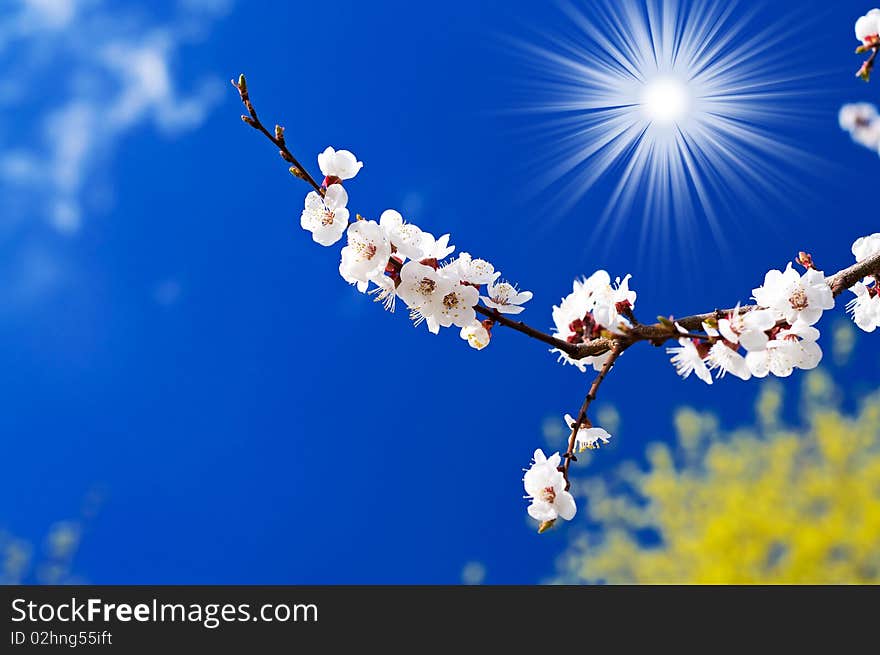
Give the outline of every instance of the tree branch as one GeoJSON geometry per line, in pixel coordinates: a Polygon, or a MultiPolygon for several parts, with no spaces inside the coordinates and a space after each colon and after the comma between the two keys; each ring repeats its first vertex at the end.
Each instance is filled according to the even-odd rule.
{"type": "MultiPolygon", "coordinates": [[[[478,313],[501,325],[548,345],[574,359],[583,359],[605,354],[618,346],[616,358],[628,347],[640,341],[648,341],[657,347],[672,339],[677,339],[682,336],[671,320],[647,325],[636,323],[623,334],[604,332],[601,336],[579,344],[573,344],[530,326],[522,321],[514,321],[497,310],[477,305],[474,309],[478,313]]],[[[274,135],[267,130],[258,117],[250,98],[243,74],[238,82],[232,81],[250,115],[241,117],[249,125],[260,132],[276,146],[285,160],[292,163],[299,173],[294,173],[323,195],[324,190],[289,150],[284,140],[284,128],[277,127],[274,135]]],[[[827,280],[835,297],[863,278],[880,273],[880,253],[863,261],[837,272],[827,280]]],[[[752,311],[756,305],[743,305],[738,308],[724,309],[680,318],[675,321],[688,332],[698,332],[702,330],[704,321],[722,318],[737,311],[741,314],[752,311]]],[[[873,48],[873,55],[877,55],[877,48],[873,48]]]]}
{"type": "MultiPolygon", "coordinates": [[[[603,354],[609,350],[613,341],[632,343],[639,341],[648,341],[658,346],[669,340],[683,337],[673,325],[661,323],[648,325],[636,325],[625,334],[610,340],[606,338],[599,338],[578,346],[578,354],[571,356],[576,359],[603,354]]],[[[839,271],[826,280],[835,297],[851,287],[857,282],[868,276],[880,274],[880,253],[839,271]]],[[[690,331],[701,331],[703,322],[728,316],[738,311],[740,315],[756,309],[757,305],[751,304],[727,309],[683,317],[675,320],[684,329],[690,331]]]]}
{"type": "MultiPolygon", "coordinates": [[[[573,344],[536,329],[519,320],[513,320],[494,309],[476,305],[475,311],[495,322],[554,348],[577,360],[612,352],[611,365],[623,351],[636,342],[647,341],[657,346],[682,336],[671,319],[648,325],[633,322],[632,327],[620,334],[604,331],[601,336],[579,344],[573,344]]],[[[241,117],[245,122],[268,138],[279,150],[282,157],[294,165],[294,173],[323,195],[324,190],[288,149],[285,141],[283,128],[277,126],[274,135],[268,131],[259,119],[249,95],[243,74],[238,82],[232,81],[250,115],[241,117]]],[[[835,297],[863,278],[880,274],[880,253],[866,259],[836,273],[827,280],[835,297]]],[[[705,321],[723,318],[735,312],[744,314],[755,309],[756,305],[743,305],[738,307],[683,317],[674,321],[689,332],[700,332],[705,321]]],[[[873,47],[871,63],[877,53],[879,44],[873,47]]],[[[596,381],[600,384],[605,375],[600,373],[596,381]]]]}
{"type": "Polygon", "coordinates": [[[630,345],[619,342],[612,344],[610,355],[593,381],[584,400],[574,424],[568,442],[567,450],[564,456],[564,462],[561,469],[566,481],[566,491],[570,486],[568,471],[572,460],[576,459],[574,452],[577,440],[577,434],[582,426],[592,427],[587,417],[587,413],[591,404],[595,399],[600,386],[620,355],[630,345]]]}
{"type": "MultiPolygon", "coordinates": [[[[570,487],[569,469],[576,456],[579,430],[592,427],[588,413],[601,385],[622,353],[635,343],[644,341],[659,346],[671,340],[683,338],[693,339],[697,347],[716,343],[716,337],[707,336],[705,322],[717,321],[733,314],[743,315],[758,308],[753,304],[688,316],[677,319],[659,317],[658,323],[643,325],[636,318],[628,300],[615,304],[618,314],[628,319],[629,325],[611,326],[597,325],[592,316],[585,316],[572,339],[580,342],[572,343],[532,327],[521,321],[510,318],[498,310],[477,304],[473,309],[476,313],[487,318],[483,323],[487,330],[498,324],[538,341],[565,355],[573,361],[607,354],[605,361],[590,385],[576,418],[573,422],[562,464],[557,467],[564,479],[566,492],[570,487]],[[594,337],[585,341],[580,341],[585,335],[594,337]]],[[[306,182],[323,197],[326,191],[287,148],[283,127],[276,125],[274,133],[269,131],[260,120],[249,96],[245,79],[242,74],[238,80],[233,82],[248,113],[241,118],[244,122],[262,134],[277,147],[282,158],[291,164],[289,171],[306,182]]],[[[864,278],[872,276],[880,283],[880,252],[825,279],[835,297],[864,278]]],[[[400,281],[400,272],[403,267],[403,259],[398,256],[389,256],[385,271],[397,285],[400,281]]],[[[872,44],[872,54],[863,67],[866,80],[874,64],[880,44],[872,44]]],[[[796,262],[808,268],[813,267],[812,257],[805,253],[800,253],[796,262]]],[[[556,518],[541,522],[538,532],[544,532],[555,523],[556,518]]],[[[328,185],[339,178],[326,178],[323,183],[328,185]]],[[[430,262],[436,270],[438,264],[436,259],[430,262]]],[[[788,326],[779,321],[776,329],[788,326]]],[[[702,359],[708,355],[695,352],[702,359]]]]}
{"type": "MultiPolygon", "coordinates": [[[[576,344],[572,344],[542,332],[528,325],[521,321],[515,321],[508,318],[503,314],[494,309],[485,307],[481,305],[474,306],[476,312],[488,318],[497,323],[521,333],[532,338],[543,342],[565,353],[573,358],[580,358],[584,357],[580,353],[581,346],[576,344]]],[[[608,344],[609,348],[612,344],[609,340],[608,344]]]]}
{"type": "Polygon", "coordinates": [[[263,134],[278,148],[281,157],[293,165],[289,169],[292,174],[302,179],[312,186],[322,197],[325,191],[315,180],[307,170],[288,149],[284,135],[284,128],[276,124],[274,135],[270,133],[260,120],[249,96],[245,77],[242,73],[237,82],[232,79],[232,84],[239,92],[240,97],[249,114],[241,116],[242,121],[263,134]]]}

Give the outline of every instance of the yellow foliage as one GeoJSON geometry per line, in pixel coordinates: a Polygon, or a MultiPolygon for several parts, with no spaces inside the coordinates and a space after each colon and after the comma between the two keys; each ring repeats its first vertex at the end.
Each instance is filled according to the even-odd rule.
{"type": "Polygon", "coordinates": [[[854,415],[845,415],[834,405],[838,392],[829,375],[815,370],[804,381],[802,400],[804,428],[786,427],[780,417],[782,394],[779,384],[766,384],[756,404],[757,426],[722,434],[715,416],[688,408],[676,412],[677,445],[651,444],[647,452],[648,470],[642,470],[632,464],[624,465],[612,481],[597,479],[579,481],[576,490],[598,530],[577,536],[561,560],[561,582],[659,583],[880,583],[880,391],[865,399],[854,415]]]}

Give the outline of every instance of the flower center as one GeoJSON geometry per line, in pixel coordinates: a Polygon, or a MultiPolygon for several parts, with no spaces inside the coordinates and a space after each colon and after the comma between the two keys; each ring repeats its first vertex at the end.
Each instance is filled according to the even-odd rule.
{"type": "Polygon", "coordinates": [[[808,306],[808,301],[806,293],[803,288],[798,288],[791,296],[789,300],[793,309],[800,311],[806,309],[808,306]]]}
{"type": "Polygon", "coordinates": [[[493,301],[499,304],[508,304],[512,289],[510,286],[502,284],[495,288],[495,296],[493,299],[493,301]]]}
{"type": "Polygon", "coordinates": [[[556,492],[552,486],[549,486],[544,488],[541,494],[541,499],[547,502],[552,504],[555,500],[556,496],[556,492]]]}
{"type": "Polygon", "coordinates": [[[431,295],[434,291],[436,287],[436,282],[429,278],[423,278],[419,283],[417,288],[418,292],[422,295],[427,296],[431,295]]]}
{"type": "Polygon", "coordinates": [[[361,242],[356,245],[356,250],[363,259],[370,260],[376,255],[377,249],[376,245],[370,242],[361,242]]]}
{"type": "Polygon", "coordinates": [[[333,224],[335,218],[335,214],[332,210],[326,209],[321,220],[322,225],[325,227],[329,226],[333,224]]]}
{"type": "Polygon", "coordinates": [[[459,298],[455,292],[451,292],[445,296],[442,301],[443,305],[448,309],[452,309],[456,307],[459,302],[459,298]]]}

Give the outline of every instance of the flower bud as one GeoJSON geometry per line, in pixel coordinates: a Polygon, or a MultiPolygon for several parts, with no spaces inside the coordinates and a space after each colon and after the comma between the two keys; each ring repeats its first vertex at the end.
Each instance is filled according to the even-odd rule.
{"type": "Polygon", "coordinates": [[[804,267],[806,269],[816,269],[811,255],[801,250],[798,255],[797,263],[804,267]]]}
{"type": "Polygon", "coordinates": [[[551,519],[553,520],[544,521],[540,523],[538,530],[538,534],[541,534],[550,529],[555,523],[555,519],[551,519]]]}

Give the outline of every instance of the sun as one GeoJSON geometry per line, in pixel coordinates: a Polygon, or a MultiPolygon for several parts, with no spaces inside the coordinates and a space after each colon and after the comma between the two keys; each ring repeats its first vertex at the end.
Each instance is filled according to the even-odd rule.
{"type": "Polygon", "coordinates": [[[536,136],[547,145],[530,160],[529,193],[537,195],[553,189],[558,216],[573,208],[585,194],[602,181],[604,199],[592,194],[590,238],[607,243],[629,222],[640,220],[640,244],[644,250],[674,245],[691,255],[704,247],[706,236],[723,247],[726,227],[746,215],[765,216],[769,208],[789,207],[804,187],[806,162],[821,163],[803,150],[802,142],[784,137],[794,125],[805,124],[804,101],[810,90],[808,75],[791,75],[790,60],[777,54],[785,45],[786,29],[761,19],[755,10],[730,0],[594,0],[577,5],[573,1],[559,4],[564,17],[558,32],[537,34],[533,41],[517,41],[524,68],[530,72],[526,98],[517,110],[529,114],[536,136]]]}
{"type": "Polygon", "coordinates": [[[660,127],[667,127],[683,123],[688,117],[691,107],[690,91],[685,81],[675,77],[661,75],[647,82],[644,86],[640,100],[640,105],[646,119],[653,125],[660,127]]]}

